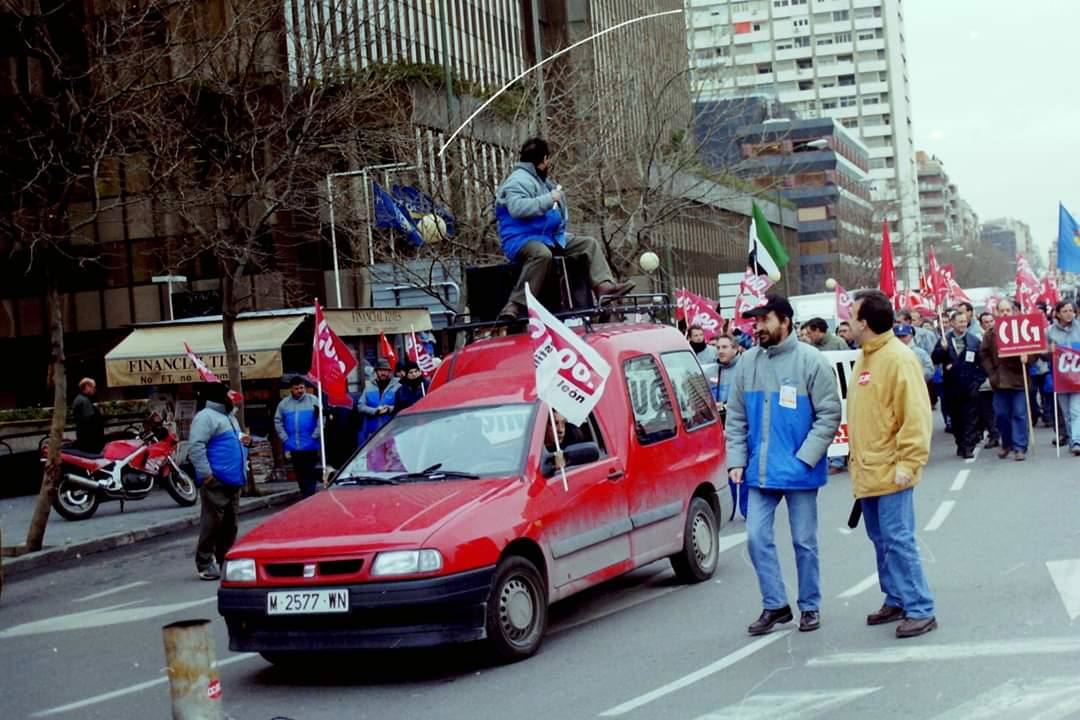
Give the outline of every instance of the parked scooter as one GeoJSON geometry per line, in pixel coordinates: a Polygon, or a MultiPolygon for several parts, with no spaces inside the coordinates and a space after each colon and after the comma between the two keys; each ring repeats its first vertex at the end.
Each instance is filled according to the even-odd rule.
{"type": "MultiPolygon", "coordinates": [[[[147,422],[137,438],[111,441],[105,445],[101,453],[87,453],[68,445],[61,449],[62,466],[53,508],[67,520],[83,520],[92,516],[102,501],[117,500],[122,502],[143,499],[153,490],[156,481],[160,481],[174,501],[183,506],[193,506],[199,498],[192,468],[190,472],[181,467],[174,456],[178,443],[176,434],[162,423],[155,412],[147,422]]],[[[47,446],[42,449],[43,463],[47,454],[47,446]]]]}

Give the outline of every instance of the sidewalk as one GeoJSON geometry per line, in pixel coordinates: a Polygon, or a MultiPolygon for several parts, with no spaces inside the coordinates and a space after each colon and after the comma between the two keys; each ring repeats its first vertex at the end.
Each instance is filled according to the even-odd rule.
{"type": "MultiPolygon", "coordinates": [[[[15,557],[2,557],[3,573],[6,578],[48,564],[68,560],[196,527],[199,523],[200,505],[182,507],[176,504],[163,489],[157,488],[145,499],[126,503],[123,513],[119,502],[104,502],[90,519],[79,521],[67,521],[54,511],[50,515],[42,551],[15,557]]],[[[37,495],[0,499],[0,524],[5,548],[24,544],[37,495]]],[[[257,486],[261,495],[257,497],[241,497],[240,513],[245,514],[290,503],[300,496],[295,482],[260,482],[257,486]]]]}

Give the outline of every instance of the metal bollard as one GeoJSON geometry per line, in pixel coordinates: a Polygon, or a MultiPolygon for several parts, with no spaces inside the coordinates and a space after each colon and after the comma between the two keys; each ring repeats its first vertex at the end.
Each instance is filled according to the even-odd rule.
{"type": "Polygon", "coordinates": [[[162,627],[167,673],[169,678],[173,720],[220,720],[224,717],[221,700],[222,691],[219,677],[215,665],[215,648],[210,632],[210,621],[205,619],[179,621],[162,627]]]}

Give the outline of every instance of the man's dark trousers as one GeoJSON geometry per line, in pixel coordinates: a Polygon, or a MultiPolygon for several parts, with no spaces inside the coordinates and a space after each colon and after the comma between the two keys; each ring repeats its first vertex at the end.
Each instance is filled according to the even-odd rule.
{"type": "Polygon", "coordinates": [[[309,497],[315,493],[321,477],[319,466],[320,455],[318,451],[291,451],[291,460],[302,498],[309,497]]]}
{"type": "Polygon", "coordinates": [[[994,405],[994,395],[993,391],[981,391],[978,393],[979,403],[980,432],[985,430],[986,434],[986,440],[991,443],[999,441],[999,433],[994,405]]]}
{"type": "Polygon", "coordinates": [[[201,571],[207,569],[213,560],[221,567],[225,555],[235,541],[238,531],[237,518],[241,486],[226,485],[212,478],[200,488],[201,503],[200,530],[196,556],[197,569],[201,571]]]}
{"type": "Polygon", "coordinates": [[[978,442],[979,425],[978,400],[977,393],[966,394],[957,392],[947,394],[948,409],[951,420],[953,436],[959,451],[964,452],[973,451],[978,442]]]}

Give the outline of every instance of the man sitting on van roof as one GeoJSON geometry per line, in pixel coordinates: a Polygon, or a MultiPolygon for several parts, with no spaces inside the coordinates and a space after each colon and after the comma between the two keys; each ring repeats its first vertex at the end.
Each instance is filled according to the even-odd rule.
{"type": "Polygon", "coordinates": [[[819,317],[815,317],[806,322],[803,326],[807,328],[808,338],[811,345],[822,351],[845,351],[849,349],[847,343],[841,338],[829,332],[828,326],[825,320],[819,317]]]}

